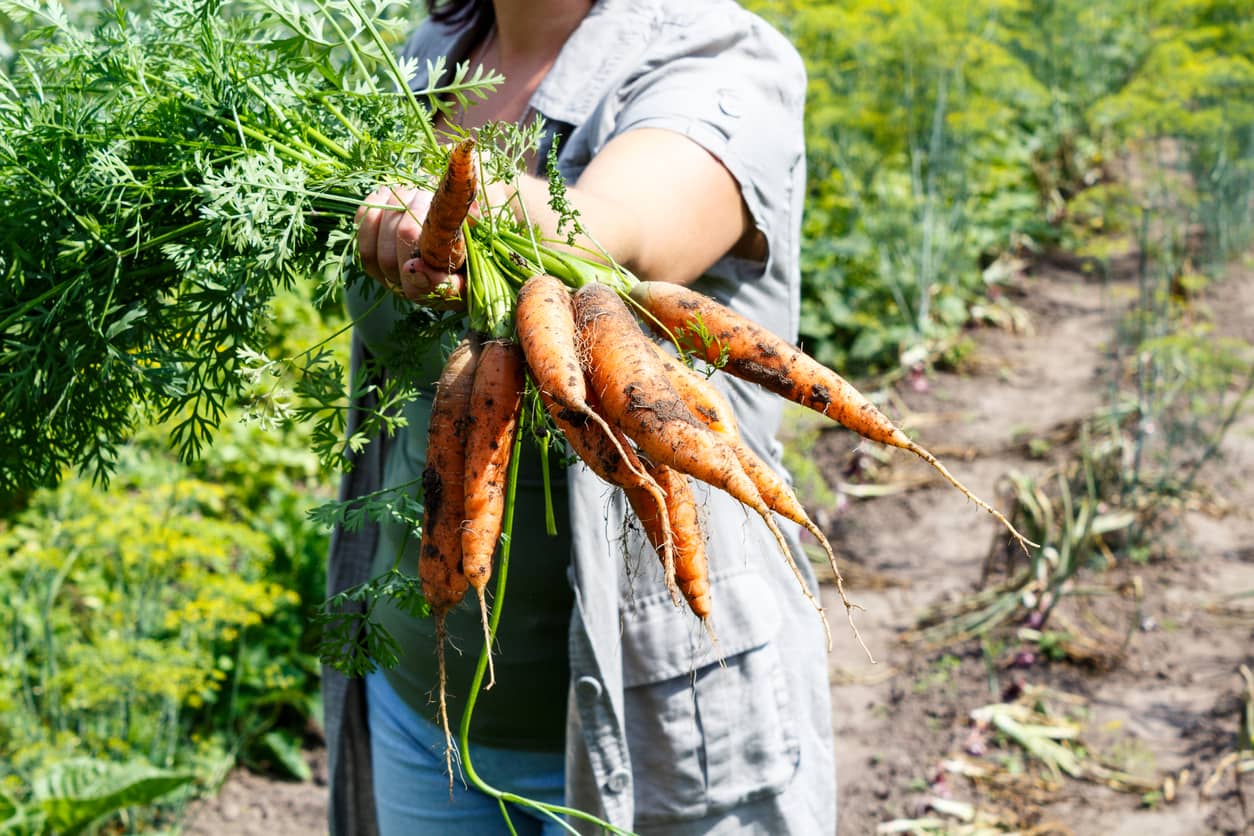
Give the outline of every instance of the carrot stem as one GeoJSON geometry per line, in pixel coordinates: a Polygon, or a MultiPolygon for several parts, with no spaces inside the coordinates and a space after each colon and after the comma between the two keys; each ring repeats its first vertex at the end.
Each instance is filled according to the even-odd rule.
{"type": "Polygon", "coordinates": [[[498,798],[498,802],[502,816],[509,831],[512,836],[518,836],[517,832],[510,817],[508,807],[503,799],[498,798]]]}
{"type": "Polygon", "coordinates": [[[513,327],[513,315],[515,294],[504,274],[485,246],[474,239],[468,228],[464,231],[466,247],[466,300],[468,321],[472,329],[496,338],[509,337],[513,327]]]}
{"type": "MultiPolygon", "coordinates": [[[[584,811],[560,805],[547,804],[498,789],[488,784],[475,770],[469,743],[469,729],[478,694],[487,670],[490,645],[486,643],[481,650],[460,723],[458,742],[463,770],[471,785],[480,792],[498,800],[504,813],[506,803],[537,810],[559,822],[569,833],[578,833],[559,817],[566,816],[582,820],[618,836],[637,836],[632,832],[608,823],[584,811]]],[[[507,485],[506,513],[503,529],[500,560],[497,571],[494,602],[489,621],[489,637],[494,642],[503,609],[510,561],[513,520],[521,446],[524,433],[520,431],[515,437],[507,485]]],[[[509,820],[505,813],[507,825],[509,820]]]]}
{"type": "Polygon", "coordinates": [[[552,488],[549,457],[552,436],[546,433],[540,444],[540,462],[545,505],[545,530],[547,535],[551,537],[557,535],[554,505],[553,507],[552,488]]]}

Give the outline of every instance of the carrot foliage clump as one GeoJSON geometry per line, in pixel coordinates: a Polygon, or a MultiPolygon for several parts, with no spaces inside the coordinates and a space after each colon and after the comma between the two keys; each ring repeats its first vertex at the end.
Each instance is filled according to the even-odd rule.
{"type": "MultiPolygon", "coordinates": [[[[58,1],[12,0],[0,7],[11,31],[25,32],[0,83],[0,445],[0,496],[56,482],[67,467],[89,470],[99,481],[110,476],[119,447],[139,421],[172,421],[172,442],[186,460],[197,457],[232,402],[244,394],[271,321],[267,311],[277,287],[311,281],[320,303],[336,298],[351,270],[353,210],[380,180],[433,184],[440,164],[439,146],[428,125],[432,111],[484,96],[502,78],[481,68],[399,65],[392,51],[412,25],[396,0],[320,3],[169,0],[138,16],[121,3],[83,26],[73,24],[58,1]]],[[[330,354],[316,351],[294,360],[315,376],[307,388],[323,402],[304,406],[310,415],[330,420],[345,395],[330,354]]],[[[328,426],[325,438],[341,438],[343,426],[328,426]]],[[[329,443],[323,458],[337,458],[329,443]]]]}

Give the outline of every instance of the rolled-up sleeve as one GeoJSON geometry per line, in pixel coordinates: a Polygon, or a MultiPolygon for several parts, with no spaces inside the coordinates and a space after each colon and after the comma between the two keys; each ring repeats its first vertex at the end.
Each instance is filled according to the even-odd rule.
{"type": "Polygon", "coordinates": [[[770,246],[778,245],[779,224],[792,222],[790,211],[794,172],[805,157],[802,124],[806,81],[803,63],[790,43],[758,18],[748,15],[701,14],[662,24],[643,67],[622,87],[614,134],[641,128],[662,128],[687,136],[717,157],[735,178],[756,227],[765,235],[770,246]]]}

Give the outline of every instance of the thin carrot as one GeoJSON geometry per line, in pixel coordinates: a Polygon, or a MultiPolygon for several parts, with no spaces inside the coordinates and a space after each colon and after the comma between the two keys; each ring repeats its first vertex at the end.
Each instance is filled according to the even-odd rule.
{"type": "Polygon", "coordinates": [[[467,138],[458,143],[450,152],[447,168],[433,196],[419,235],[418,250],[424,262],[433,269],[452,272],[460,268],[465,261],[466,253],[462,227],[475,197],[477,181],[472,153],[475,145],[474,138],[467,138]]]}
{"type": "Polygon", "coordinates": [[[570,293],[561,280],[540,273],[528,279],[519,290],[515,314],[516,332],[530,371],[538,389],[554,401],[569,414],[575,414],[596,424],[618,451],[619,458],[640,475],[644,475],[633,455],[629,458],[606,421],[591,405],[584,375],[578,359],[570,293]]]}
{"type": "Polygon", "coordinates": [[[1026,550],[1037,545],[1020,534],[1003,514],[972,493],[929,452],[901,431],[860,392],[839,375],[765,328],[708,297],[684,287],[664,282],[639,282],[629,294],[648,314],[645,319],[668,339],[679,338],[683,347],[730,373],[816,411],[871,440],[910,451],[926,461],[965,496],[1001,522],[1026,550]]]}
{"type": "MultiPolygon", "coordinates": [[[[578,457],[602,480],[636,496],[639,503],[646,504],[645,496],[655,509],[654,516],[659,520],[660,550],[666,572],[667,584],[675,594],[679,594],[674,578],[674,562],[664,491],[648,473],[621,431],[610,428],[608,434],[589,422],[582,412],[568,410],[559,404],[543,389],[541,395],[544,406],[578,457]]],[[[590,394],[591,404],[595,408],[595,396],[590,394]]]]}
{"type": "Polygon", "coordinates": [[[675,579],[692,612],[703,621],[707,620],[712,612],[708,564],[704,537],[688,477],[664,465],[648,466],[648,473],[661,487],[667,499],[661,514],[648,495],[635,488],[623,488],[627,498],[649,541],[664,561],[665,530],[668,526],[673,540],[675,579]]]}
{"type": "MultiPolygon", "coordinates": [[[[746,444],[740,434],[734,411],[724,395],[702,375],[674,358],[659,345],[654,343],[663,366],[670,375],[669,379],[694,415],[732,448],[746,473],[753,481],[763,499],[771,510],[807,529],[820,543],[827,554],[843,596],[843,583],[831,546],[822,530],[810,519],[804,507],[789,485],[746,444]]],[[[852,606],[846,599],[846,607],[852,606]]]]}
{"type": "Polygon", "coordinates": [[[438,713],[446,738],[446,764],[452,793],[452,737],[447,716],[445,646],[447,639],[445,621],[448,611],[463,599],[469,583],[462,570],[462,548],[461,527],[464,516],[464,491],[465,451],[472,386],[479,353],[477,343],[464,339],[450,356],[438,380],[429,423],[427,463],[423,475],[424,518],[419,560],[419,572],[423,594],[432,610],[435,621],[439,696],[438,713]]]}
{"type": "MultiPolygon", "coordinates": [[[[486,586],[491,575],[492,559],[502,530],[506,490],[506,478],[521,407],[524,382],[524,360],[517,344],[503,339],[484,342],[475,371],[471,396],[465,447],[464,507],[461,531],[462,571],[478,597],[486,645],[489,641],[489,627],[486,604],[486,586]]],[[[489,679],[486,689],[494,685],[491,647],[488,646],[489,679]]]]}
{"type": "Polygon", "coordinates": [[[733,450],[694,417],[669,381],[650,342],[616,292],[603,285],[589,283],[574,294],[575,321],[581,346],[580,356],[594,390],[600,398],[604,415],[627,434],[651,461],[667,465],[722,490],[758,513],[770,530],[808,599],[822,615],[822,608],[809,589],[772,514],[737,459],[733,450]]]}
{"type": "Polygon", "coordinates": [[[701,374],[673,357],[659,344],[653,343],[660,361],[670,380],[693,414],[732,448],[743,468],[770,509],[803,527],[812,534],[824,550],[835,576],[838,593],[845,607],[854,636],[870,658],[871,654],[852,619],[852,609],[861,608],[848,599],[843,586],[843,579],[833,550],[824,532],[813,522],[789,485],[745,443],[740,434],[734,411],[724,395],[701,374]]]}

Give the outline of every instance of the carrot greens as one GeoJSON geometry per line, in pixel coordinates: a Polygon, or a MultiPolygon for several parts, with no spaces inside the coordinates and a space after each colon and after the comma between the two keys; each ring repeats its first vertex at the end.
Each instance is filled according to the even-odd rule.
{"type": "MultiPolygon", "coordinates": [[[[73,26],[57,2],[4,0],[0,13],[25,28],[26,38],[0,83],[0,350],[0,495],[56,482],[66,467],[79,467],[107,480],[121,442],[145,419],[172,420],[172,442],[185,459],[198,456],[232,400],[243,394],[250,353],[265,341],[269,302],[279,287],[312,281],[320,298],[334,298],[351,274],[353,212],[380,180],[429,184],[439,152],[430,114],[482,98],[502,80],[496,73],[460,66],[448,74],[442,61],[423,67],[391,57],[410,24],[398,0],[336,2],[172,0],[136,16],[119,3],[88,29],[73,26]]],[[[329,357],[312,353],[303,358],[316,373],[329,357]]],[[[342,405],[341,388],[316,393],[342,405]]]]}

